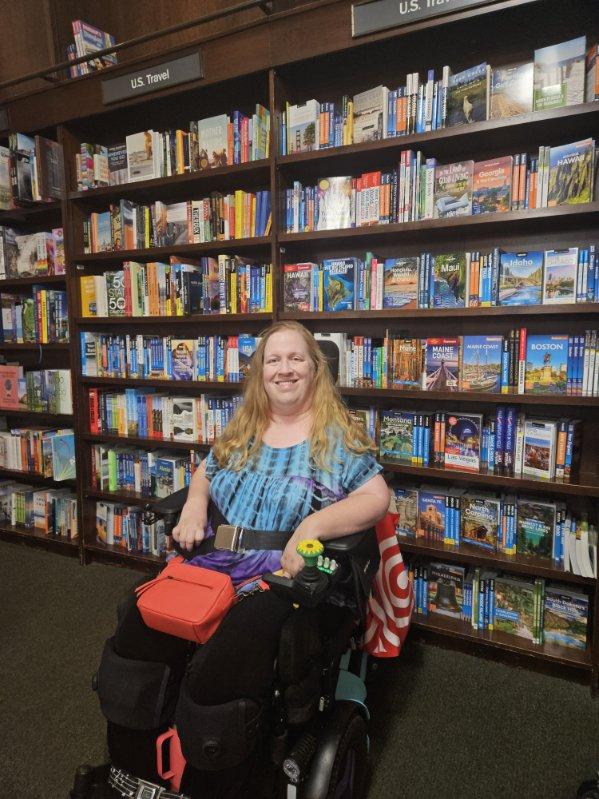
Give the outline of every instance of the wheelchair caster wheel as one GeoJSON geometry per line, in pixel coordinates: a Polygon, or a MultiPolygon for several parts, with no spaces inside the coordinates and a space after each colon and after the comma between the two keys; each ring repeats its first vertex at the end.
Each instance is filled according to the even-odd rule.
{"type": "Polygon", "coordinates": [[[579,787],[576,795],[577,799],[599,799],[599,783],[597,779],[594,779],[583,782],[579,787]]]}

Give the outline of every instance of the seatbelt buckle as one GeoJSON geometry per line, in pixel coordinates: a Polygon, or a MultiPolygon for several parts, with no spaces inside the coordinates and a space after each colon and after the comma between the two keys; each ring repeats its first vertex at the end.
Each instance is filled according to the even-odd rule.
{"type": "Polygon", "coordinates": [[[134,799],[159,799],[165,790],[162,786],[158,786],[155,784],[138,779],[138,787],[134,799]]]}
{"type": "Polygon", "coordinates": [[[225,524],[220,524],[217,529],[214,540],[214,549],[223,550],[243,554],[245,551],[242,546],[242,542],[244,530],[243,527],[225,524]]]}

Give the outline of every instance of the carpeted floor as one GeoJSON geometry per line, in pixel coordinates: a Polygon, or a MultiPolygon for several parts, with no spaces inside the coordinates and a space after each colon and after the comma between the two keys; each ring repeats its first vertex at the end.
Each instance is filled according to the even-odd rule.
{"type": "MultiPolygon", "coordinates": [[[[412,642],[398,661],[382,664],[368,700],[372,715],[372,777],[368,799],[458,799],[514,799],[572,799],[579,782],[599,766],[599,700],[592,699],[587,686],[412,642]]],[[[82,762],[98,763],[104,758],[103,721],[89,685],[104,641],[114,628],[116,600],[140,575],[134,571],[95,563],[82,569],[74,559],[15,544],[0,542],[0,799],[67,799],[75,767],[82,762]]]]}

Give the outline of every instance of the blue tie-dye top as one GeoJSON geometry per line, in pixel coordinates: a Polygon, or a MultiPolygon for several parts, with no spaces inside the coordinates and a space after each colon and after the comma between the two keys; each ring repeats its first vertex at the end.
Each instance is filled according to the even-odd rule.
{"type": "MultiPolygon", "coordinates": [[[[239,472],[220,467],[211,450],[206,461],[206,475],[210,482],[210,497],[230,524],[242,526],[248,529],[293,532],[305,517],[343,498],[383,470],[371,453],[359,455],[347,449],[341,440],[337,440],[333,453],[330,472],[312,466],[309,457],[309,440],[286,448],[275,448],[263,444],[255,463],[246,464],[239,472]]],[[[235,584],[280,568],[281,551],[266,550],[254,551],[243,554],[217,551],[191,559],[191,563],[230,574],[235,584]]],[[[209,523],[207,536],[214,534],[209,523]]]]}

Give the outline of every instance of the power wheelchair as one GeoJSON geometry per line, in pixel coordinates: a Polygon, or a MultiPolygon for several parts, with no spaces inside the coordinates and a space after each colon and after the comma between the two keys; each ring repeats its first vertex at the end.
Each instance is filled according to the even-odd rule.
{"type": "MultiPolygon", "coordinates": [[[[366,792],[369,712],[365,703],[367,655],[359,649],[365,626],[367,601],[380,558],[375,532],[371,529],[326,542],[321,558],[305,558],[307,566],[293,579],[267,574],[263,579],[276,594],[293,604],[293,610],[282,629],[275,666],[271,704],[266,710],[266,730],[261,751],[255,750],[252,756],[259,761],[247,796],[295,799],[360,799],[366,792]]],[[[170,781],[171,788],[155,788],[140,781],[130,789],[134,799],[159,799],[163,795],[178,795],[177,762],[182,757],[174,728],[170,733],[170,753],[158,740],[157,755],[162,776],[170,781]]],[[[118,796],[107,785],[110,763],[95,767],[84,765],[77,769],[70,799],[101,799],[118,796]]],[[[147,507],[148,519],[162,517],[167,533],[171,531],[186,500],[187,488],[147,507]]]]}

